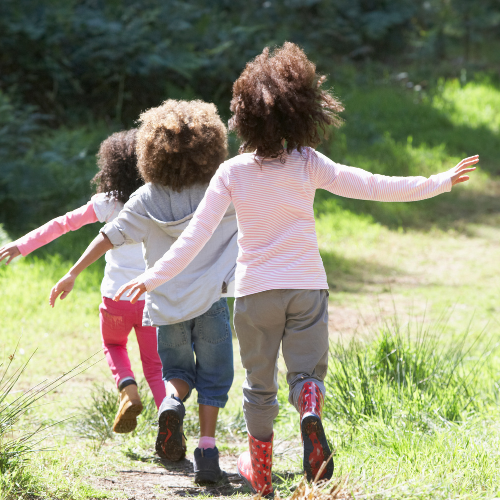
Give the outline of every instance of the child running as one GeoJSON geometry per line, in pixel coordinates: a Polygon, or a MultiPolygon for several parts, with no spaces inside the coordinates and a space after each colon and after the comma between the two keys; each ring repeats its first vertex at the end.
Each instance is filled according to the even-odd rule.
{"type": "MultiPolygon", "coordinates": [[[[325,78],[316,74],[316,67],[294,43],[286,43],[272,54],[268,49],[249,63],[233,86],[230,127],[242,138],[241,155],[223,163],[215,174],[189,225],[167,253],[153,267],[118,291],[115,301],[127,290],[132,302],[147,290],[150,294],[154,289],[182,272],[209,240],[230,204],[234,204],[237,216],[239,253],[237,258],[234,322],[246,378],[243,388],[243,405],[249,440],[249,450],[238,458],[238,471],[254,492],[266,495],[272,492],[271,472],[272,466],[273,420],[278,414],[277,389],[277,362],[280,346],[286,363],[290,403],[299,411],[303,448],[303,464],[308,480],[313,480],[331,454],[321,420],[328,356],[328,285],[316,238],[313,204],[316,189],[324,189],[341,196],[367,200],[403,202],[425,199],[451,190],[452,185],[468,180],[466,174],[478,160],[477,156],[461,161],[453,170],[429,177],[389,177],[338,164],[312,148],[320,142],[319,130],[340,123],[337,113],[343,110],[341,103],[321,88],[325,78]]],[[[330,459],[321,476],[325,480],[333,475],[333,464],[330,459]]]]}
{"type": "MultiPolygon", "coordinates": [[[[101,335],[105,356],[120,393],[120,405],[113,424],[114,433],[125,433],[133,431],[137,424],[136,418],[143,408],[127,351],[127,340],[131,329],[135,328],[144,374],[158,407],[164,398],[165,390],[161,372],[161,364],[156,347],[156,328],[141,325],[144,306],[144,297],[140,297],[138,302],[132,303],[125,297],[118,302],[112,300],[119,287],[130,280],[144,272],[145,268],[141,245],[137,244],[121,248],[111,249],[106,254],[106,266],[101,286],[102,302],[99,307],[101,335]]],[[[143,184],[137,168],[137,158],[135,150],[137,131],[134,129],[113,134],[102,143],[97,156],[99,171],[91,182],[97,186],[96,193],[87,204],[78,209],[56,218],[14,242],[0,248],[0,261],[8,257],[7,264],[18,255],[25,256],[69,231],[74,231],[87,224],[98,222],[109,222],[115,219],[130,195],[143,184]]]]}
{"type": "MultiPolygon", "coordinates": [[[[232,339],[226,295],[234,286],[234,274],[238,249],[236,215],[232,205],[225,210],[218,228],[199,256],[177,277],[146,296],[143,324],[157,326],[158,351],[163,367],[163,378],[167,385],[167,395],[159,409],[159,428],[155,449],[160,457],[175,461],[185,458],[186,446],[183,434],[184,402],[195,388],[198,393],[200,436],[194,455],[195,483],[215,483],[225,479],[227,475],[220,469],[215,434],[219,409],[225,406],[233,379],[233,356],[232,339]]],[[[182,101],[168,100],[161,106],[149,110],[141,115],[137,141],[138,165],[146,184],[134,193],[116,218],[104,227],[69,273],[53,287],[50,299],[52,305],[59,294],[68,295],[79,273],[110,248],[127,250],[127,244],[142,243],[147,268],[152,267],[172,245],[187,226],[204,195],[211,177],[227,156],[227,132],[214,105],[198,101],[182,101]]]]}

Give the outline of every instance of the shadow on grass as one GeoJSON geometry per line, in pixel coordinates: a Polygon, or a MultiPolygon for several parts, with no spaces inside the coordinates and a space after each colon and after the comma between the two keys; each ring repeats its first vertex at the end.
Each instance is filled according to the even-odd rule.
{"type": "Polygon", "coordinates": [[[381,265],[375,261],[370,261],[362,259],[352,259],[336,253],[321,250],[321,255],[327,276],[327,279],[330,290],[337,292],[341,291],[348,292],[357,292],[367,285],[374,284],[380,284],[381,280],[385,282],[387,278],[405,275],[402,271],[395,267],[381,265]]]}

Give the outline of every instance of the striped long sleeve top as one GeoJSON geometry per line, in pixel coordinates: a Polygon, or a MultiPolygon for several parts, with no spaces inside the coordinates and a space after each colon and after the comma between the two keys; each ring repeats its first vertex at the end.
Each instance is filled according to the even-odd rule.
{"type": "Polygon", "coordinates": [[[313,205],[315,190],[322,188],[342,197],[388,202],[405,202],[426,199],[451,190],[451,173],[447,172],[429,177],[394,177],[372,174],[364,170],[335,163],[312,148],[303,148],[301,152],[294,151],[282,159],[259,159],[252,153],[242,154],[223,163],[215,174],[189,225],[165,255],[138,279],[150,291],[180,273],[202,249],[218,225],[231,202],[235,205],[238,225],[238,253],[236,271],[236,298],[272,289],[327,289],[328,285],[317,242],[313,205]]]}

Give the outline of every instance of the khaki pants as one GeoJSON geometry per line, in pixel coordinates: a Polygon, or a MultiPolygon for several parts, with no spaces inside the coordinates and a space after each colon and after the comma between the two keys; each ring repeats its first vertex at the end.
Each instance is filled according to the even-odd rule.
{"type": "Polygon", "coordinates": [[[277,377],[278,371],[277,361],[281,344],[287,369],[287,380],[289,387],[289,401],[299,412],[298,401],[303,384],[308,381],[315,381],[324,395],[325,391],[323,381],[327,373],[328,355],[328,290],[270,290],[235,299],[234,324],[240,347],[242,363],[246,371],[246,379],[243,388],[243,407],[248,433],[260,440],[267,440],[273,432],[273,421],[279,413],[277,397],[278,385],[277,377]]]}

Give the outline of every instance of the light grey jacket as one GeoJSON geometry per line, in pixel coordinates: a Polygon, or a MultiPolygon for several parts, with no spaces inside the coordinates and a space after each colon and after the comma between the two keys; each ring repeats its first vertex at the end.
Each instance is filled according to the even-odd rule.
{"type": "MultiPolygon", "coordinates": [[[[221,296],[233,282],[238,251],[237,242],[237,226],[235,208],[231,204],[220,224],[207,244],[196,258],[177,276],[146,295],[146,306],[144,310],[143,325],[150,326],[158,326],[177,323],[194,318],[206,312],[221,296]]],[[[115,247],[127,244],[142,242],[146,269],[151,268],[168,250],[187,226],[204,195],[208,185],[199,185],[177,192],[165,186],[149,183],[134,192],[117,217],[101,229],[115,247]]]]}

